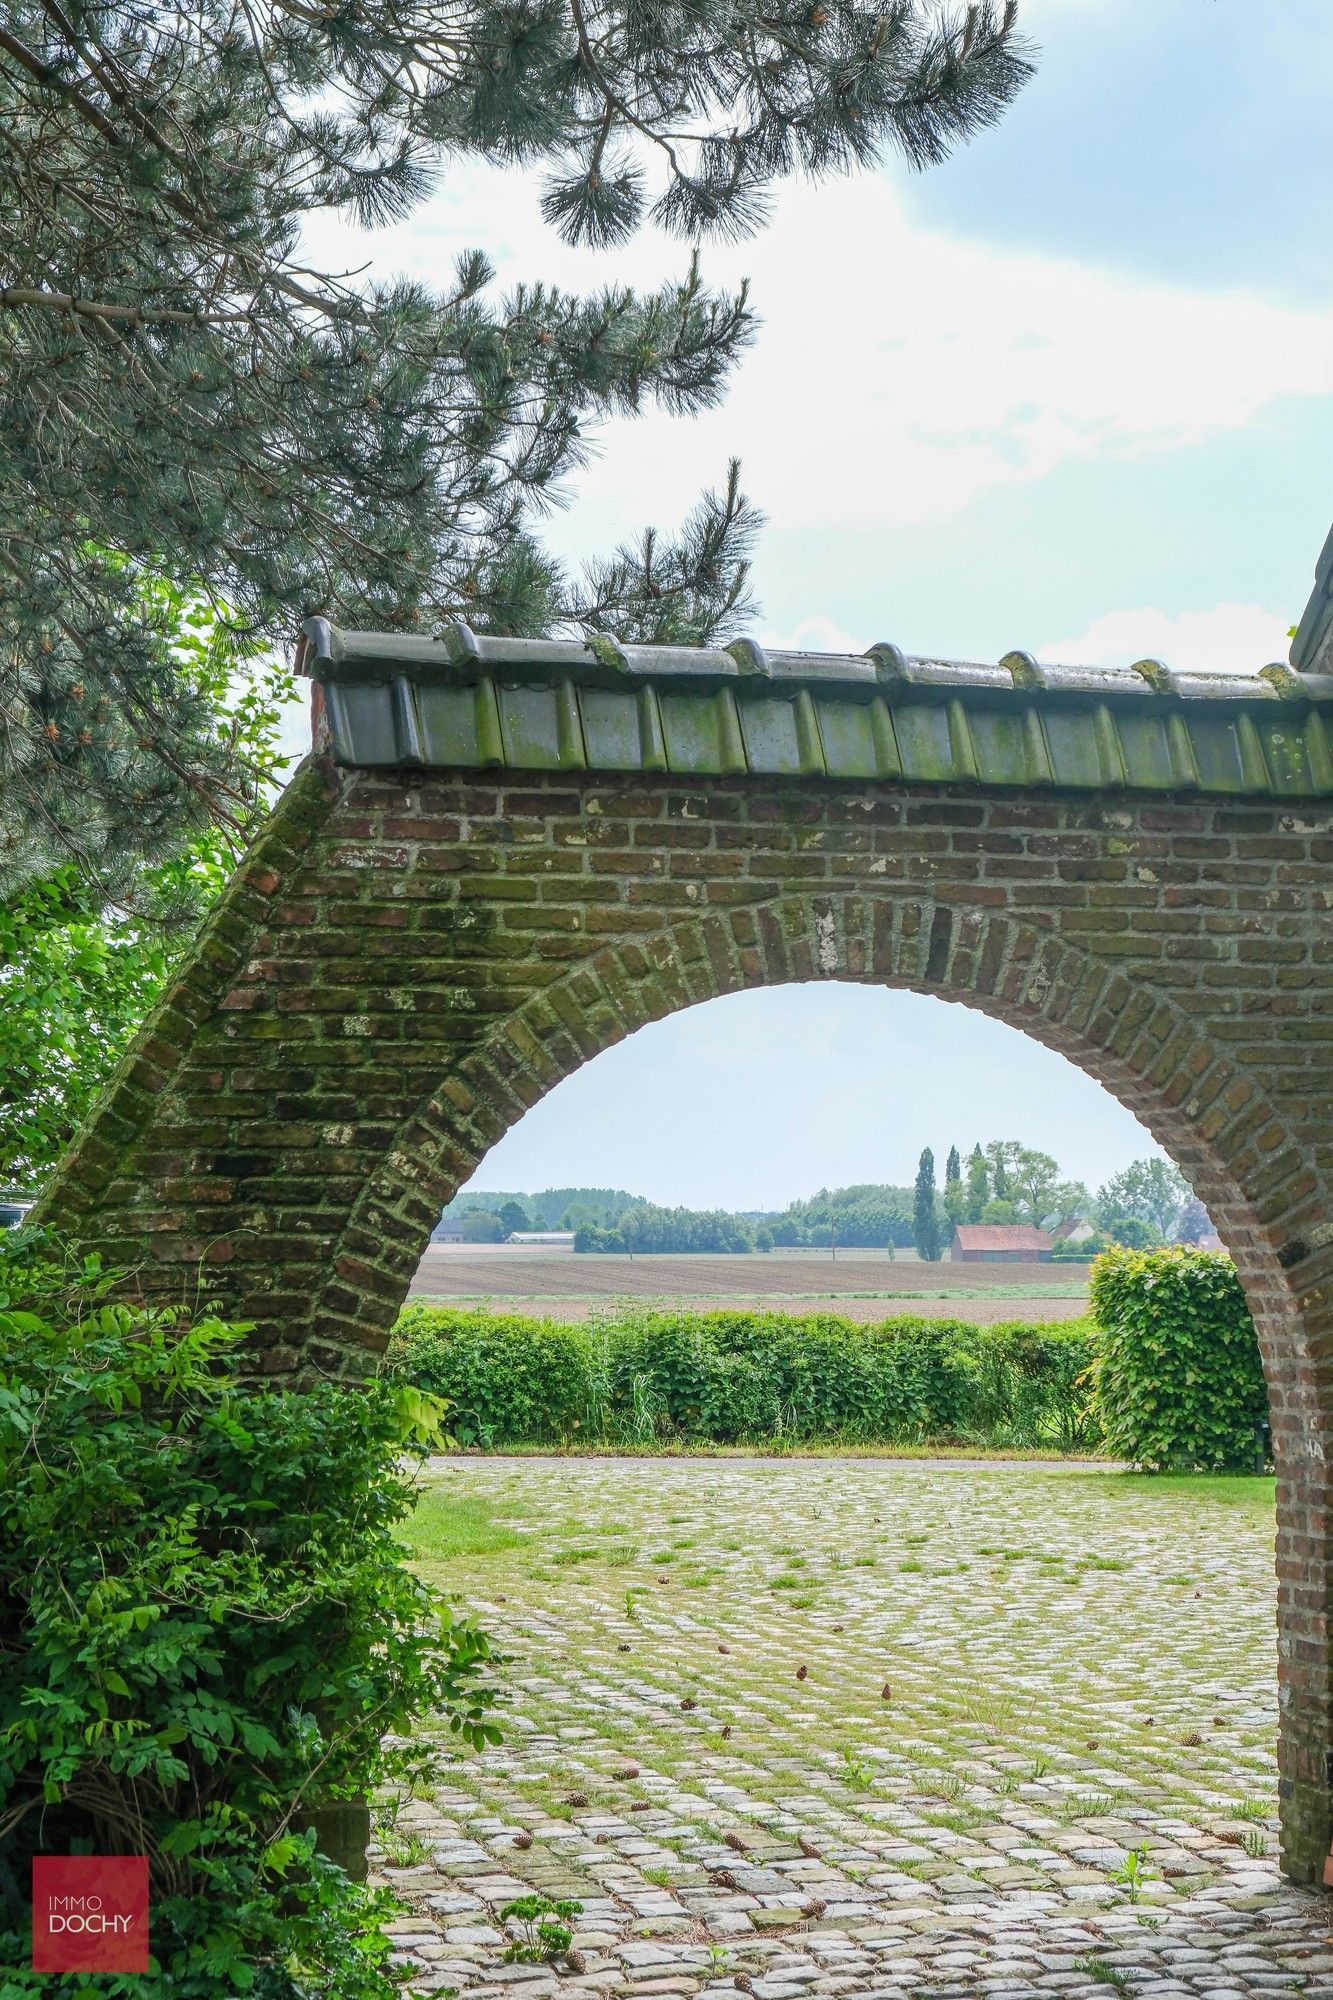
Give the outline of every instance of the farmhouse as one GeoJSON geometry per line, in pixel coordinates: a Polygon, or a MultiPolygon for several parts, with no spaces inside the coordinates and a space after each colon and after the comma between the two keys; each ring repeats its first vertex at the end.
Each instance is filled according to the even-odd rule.
{"type": "Polygon", "coordinates": [[[434,1244],[460,1244],[465,1240],[461,1221],[442,1219],[431,1232],[430,1241],[434,1244]]]}
{"type": "Polygon", "coordinates": [[[1045,1231],[1026,1225],[976,1225],[956,1226],[951,1249],[952,1262],[976,1263],[1051,1261],[1051,1237],[1045,1231]]]}

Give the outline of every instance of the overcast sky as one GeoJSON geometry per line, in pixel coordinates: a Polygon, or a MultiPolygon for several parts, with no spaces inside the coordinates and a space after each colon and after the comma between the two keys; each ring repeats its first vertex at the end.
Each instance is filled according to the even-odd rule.
{"type": "MultiPolygon", "coordinates": [[[[693,421],[655,416],[612,426],[549,537],[571,559],[604,548],[646,523],[673,523],[738,453],[747,490],[769,518],[756,565],[760,638],[822,650],[894,641],[909,651],[991,660],[1018,646],[1050,659],[1126,661],[1145,656],[1246,671],[1284,656],[1333,507],[1333,283],[1327,249],[1327,91],[1333,56],[1329,0],[1024,0],[1020,18],[1043,45],[1038,75],[1000,127],[927,176],[894,165],[858,181],[785,189],[761,238],[704,252],[705,275],[721,284],[749,276],[764,326],[721,408],[693,421]]],[[[1153,1145],[1130,1115],[1058,1057],[976,1013],[920,996],[824,985],[736,996],[646,1029],[563,1084],[494,1149],[473,1185],[617,1184],[665,1200],[770,1207],[829,1183],[910,1177],[920,1146],[1012,1135],[1055,1152],[1068,1171],[1097,1182],[1153,1145]]],[[[317,239],[320,252],[444,279],[460,248],[483,247],[506,282],[540,276],[587,288],[617,279],[649,286],[684,265],[685,250],[650,232],[613,255],[566,250],[540,222],[535,176],[457,169],[407,225],[354,246],[346,231],[317,239]]]]}

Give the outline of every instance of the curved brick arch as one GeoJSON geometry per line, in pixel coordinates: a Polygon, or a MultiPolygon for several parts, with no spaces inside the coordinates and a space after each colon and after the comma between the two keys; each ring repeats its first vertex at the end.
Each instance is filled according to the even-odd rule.
{"type": "Polygon", "coordinates": [[[741,987],[829,976],[908,986],[986,1009],[1090,1069],[1141,1118],[1196,1182],[1238,1260],[1265,1344],[1279,1472],[1279,1618],[1286,1867],[1300,1880],[1317,1880],[1328,1845],[1333,1706],[1329,1618],[1333,1586],[1327,1459],[1333,1412],[1333,1305],[1329,1181],[1333,1171],[1333,927],[1327,883],[1333,816],[1328,802],[1004,790],[960,782],[882,784],[806,778],[628,776],[342,769],[315,757],[294,783],[70,1156],[44,1204],[44,1217],[122,1266],[146,1294],[174,1296],[200,1285],[256,1324],[257,1364],[278,1377],[352,1368],[384,1336],[440,1204],[520,1113],[584,1060],[649,1019],[741,987]]]}
{"type": "Polygon", "coordinates": [[[1103,1083],[1146,1126],[1196,1187],[1237,1260],[1256,1314],[1284,1328],[1266,1343],[1272,1358],[1298,1337],[1299,1317],[1282,1263],[1290,1208],[1308,1184],[1297,1155],[1245,1076],[1198,1033],[1179,1002],[1137,986],[1041,925],[931,897],[885,891],[778,897],[753,914],[683,919],[624,947],[595,951],[560,981],[528,1000],[415,1107],[371,1169],[330,1256],[342,1266],[312,1309],[315,1338],[378,1353],[420,1260],[426,1236],[415,1194],[425,1195],[430,1219],[526,1111],[590,1060],[638,1030],[688,1006],[757,987],[839,980],[911,991],[972,1007],[1042,1042],[1103,1083]]]}

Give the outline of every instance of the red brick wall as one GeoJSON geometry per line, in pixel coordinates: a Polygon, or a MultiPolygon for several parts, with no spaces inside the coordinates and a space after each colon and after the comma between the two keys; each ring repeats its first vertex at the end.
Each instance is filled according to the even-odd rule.
{"type": "Polygon", "coordinates": [[[584,1061],[646,1022],[727,991],[785,981],[842,977],[936,993],[1017,1025],[1100,1079],[1171,1152],[1212,1213],[1244,1279],[1268,1366],[1278,1464],[1282,1761],[1288,1868],[1302,1880],[1316,1877],[1328,1846],[1333,1710],[1329,1620],[1333,1578],[1326,1455],[1333,1387],[1333,1229],[1327,1190],[1332,1166],[1333,812],[1258,803],[984,795],[965,788],[844,787],[824,781],[523,778],[338,772],[313,762],[290,791],[64,1169],[45,1212],[160,1296],[213,1295],[256,1324],[256,1364],[279,1379],[360,1368],[384,1342],[439,1208],[520,1114],[584,1061]]]}

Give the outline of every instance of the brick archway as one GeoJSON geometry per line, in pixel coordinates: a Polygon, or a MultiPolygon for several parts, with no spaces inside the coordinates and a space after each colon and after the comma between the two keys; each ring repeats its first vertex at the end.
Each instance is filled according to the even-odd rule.
{"type": "Polygon", "coordinates": [[[886,647],[865,662],[767,661],[754,648],[688,656],[515,642],[358,639],[315,625],[307,653],[329,699],[317,744],[47,1195],[42,1214],[160,1297],[202,1288],[255,1324],[256,1365],[279,1379],[362,1368],[386,1338],[440,1206],[522,1113],[585,1060],[650,1020],[745,986],[835,978],[906,987],[982,1008],[1072,1058],[1137,1114],[1196,1185],[1237,1261],[1265,1348],[1279,1473],[1279,1615],[1285,1865],[1296,1880],[1319,1880],[1330,1836],[1333,1562],[1327,1462],[1333,1411],[1333,1086],[1327,1066],[1333,1034],[1333,766],[1322,720],[1333,682],[1273,668],[1262,685],[1038,668],[1016,655],[996,670],[908,662],[886,647]]]}

